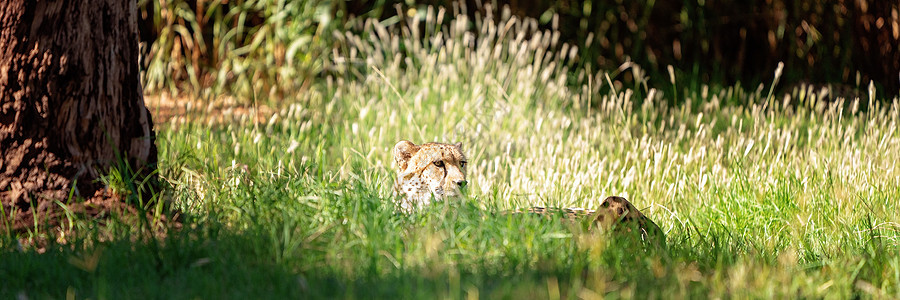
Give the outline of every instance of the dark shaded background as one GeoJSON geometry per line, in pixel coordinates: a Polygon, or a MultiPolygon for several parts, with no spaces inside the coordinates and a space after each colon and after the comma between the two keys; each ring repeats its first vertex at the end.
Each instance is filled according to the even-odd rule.
{"type": "MultiPolygon", "coordinates": [[[[898,15],[900,1],[835,0],[815,1],[805,0],[707,1],[601,0],[524,1],[516,0],[499,0],[497,4],[508,5],[516,15],[537,18],[542,26],[550,29],[553,12],[559,15],[559,27],[564,40],[579,46],[583,65],[589,63],[604,69],[615,69],[628,57],[649,71],[653,79],[667,80],[666,67],[670,65],[697,76],[702,80],[730,84],[740,80],[746,82],[771,81],[778,62],[785,62],[785,82],[840,83],[856,87],[858,71],[861,88],[867,86],[870,79],[894,96],[900,87],[900,27],[898,15]]],[[[453,1],[433,0],[419,1],[415,4],[398,1],[346,1],[347,14],[364,15],[383,19],[396,14],[395,6],[426,5],[453,6],[453,1]]],[[[465,0],[470,15],[480,6],[477,0],[465,0]]]]}
{"type": "MultiPolygon", "coordinates": [[[[628,58],[642,66],[648,73],[652,82],[668,82],[666,69],[669,64],[696,80],[713,84],[729,85],[739,81],[751,85],[771,82],[777,62],[785,62],[783,88],[799,83],[836,83],[844,88],[865,88],[872,79],[883,96],[896,96],[900,85],[900,15],[900,0],[766,0],[744,1],[703,0],[689,1],[621,0],[551,1],[499,0],[496,5],[507,5],[515,15],[537,18],[541,27],[551,29],[555,13],[563,41],[580,46],[578,66],[584,67],[590,65],[593,70],[618,68],[628,58]]],[[[405,1],[391,0],[363,1],[321,1],[312,1],[330,7],[332,15],[339,25],[334,29],[349,29],[345,26],[352,18],[371,17],[384,20],[410,8],[422,9],[428,5],[451,7],[466,7],[465,12],[473,17],[484,6],[479,0],[466,0],[462,3],[445,0],[405,1]]],[[[150,1],[143,4],[142,40],[152,43],[158,35],[159,29],[150,18],[153,9],[159,9],[159,3],[150,1]]],[[[192,9],[207,7],[214,3],[226,11],[244,1],[166,0],[170,2],[183,2],[192,9]]],[[[214,68],[217,62],[215,58],[201,58],[194,65],[204,65],[214,68]]],[[[263,17],[250,14],[243,25],[252,26],[254,22],[262,22],[263,17]]]]}

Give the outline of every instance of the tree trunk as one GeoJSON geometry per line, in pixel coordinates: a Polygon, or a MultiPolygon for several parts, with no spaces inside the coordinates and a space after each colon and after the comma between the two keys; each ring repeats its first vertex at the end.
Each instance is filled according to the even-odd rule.
{"type": "Polygon", "coordinates": [[[70,192],[83,198],[90,198],[104,186],[96,179],[124,162],[136,174],[154,174],[157,156],[151,117],[144,103],[139,76],[137,16],[136,0],[0,0],[0,198],[4,210],[0,220],[20,212],[36,215],[49,211],[59,206],[54,200],[66,203],[70,192]]]}

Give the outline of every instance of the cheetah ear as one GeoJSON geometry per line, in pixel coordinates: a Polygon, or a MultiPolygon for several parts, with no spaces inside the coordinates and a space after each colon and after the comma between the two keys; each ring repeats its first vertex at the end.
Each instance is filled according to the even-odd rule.
{"type": "Polygon", "coordinates": [[[458,142],[453,145],[455,146],[461,150],[462,150],[462,142],[458,142]]]}
{"type": "Polygon", "coordinates": [[[397,172],[401,173],[407,169],[408,163],[411,157],[419,150],[419,146],[416,145],[408,141],[404,140],[397,143],[394,147],[392,152],[395,163],[395,167],[397,168],[397,172]]]}

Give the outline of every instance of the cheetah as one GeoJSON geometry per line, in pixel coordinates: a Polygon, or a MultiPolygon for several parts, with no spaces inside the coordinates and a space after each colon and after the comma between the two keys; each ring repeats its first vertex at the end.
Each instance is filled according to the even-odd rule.
{"type": "Polygon", "coordinates": [[[665,236],[662,230],[651,220],[642,213],[625,198],[617,196],[609,196],[602,201],[599,208],[594,210],[579,208],[550,209],[542,207],[533,207],[515,213],[527,213],[541,215],[562,214],[566,219],[584,221],[588,222],[588,229],[592,229],[597,228],[601,230],[613,229],[618,232],[633,233],[638,233],[641,239],[659,245],[665,245],[665,236]]]}
{"type": "Polygon", "coordinates": [[[442,200],[449,197],[456,197],[467,183],[465,173],[467,160],[462,151],[462,144],[429,143],[418,145],[405,140],[397,143],[392,150],[397,174],[397,179],[393,189],[400,208],[407,212],[430,204],[432,200],[442,200]]]}
{"type": "MultiPolygon", "coordinates": [[[[397,178],[393,188],[395,199],[401,211],[410,212],[428,205],[434,200],[438,201],[459,196],[463,188],[467,185],[466,176],[467,159],[463,151],[462,144],[427,143],[420,145],[404,140],[395,145],[392,152],[397,174],[397,178]]],[[[557,214],[571,220],[587,220],[590,228],[614,229],[629,232],[637,228],[643,240],[651,240],[655,243],[664,244],[665,238],[661,229],[623,197],[609,196],[602,201],[599,208],[594,210],[577,208],[552,209],[541,207],[533,207],[511,213],[517,214],[521,213],[546,216],[557,214]]]]}

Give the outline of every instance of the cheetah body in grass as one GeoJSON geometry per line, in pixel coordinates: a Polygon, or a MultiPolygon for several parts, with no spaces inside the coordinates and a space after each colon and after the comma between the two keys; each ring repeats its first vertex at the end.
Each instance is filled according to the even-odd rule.
{"type": "MultiPolygon", "coordinates": [[[[393,148],[393,157],[398,177],[393,188],[398,207],[406,213],[427,205],[434,200],[441,200],[458,196],[461,188],[466,187],[466,169],[467,159],[463,152],[461,143],[454,144],[432,143],[417,145],[408,141],[400,141],[393,148]]],[[[560,215],[568,219],[588,220],[590,228],[596,227],[606,229],[613,228],[630,232],[638,230],[644,240],[651,239],[664,242],[664,235],[661,229],[623,197],[611,196],[604,199],[598,208],[593,210],[577,208],[551,209],[540,207],[534,207],[513,213],[525,213],[545,216],[560,215]]]]}
{"type": "Polygon", "coordinates": [[[642,213],[625,198],[617,196],[609,196],[603,200],[598,208],[593,210],[581,208],[550,209],[542,207],[531,207],[524,212],[542,215],[561,214],[568,219],[577,220],[583,220],[588,222],[589,229],[598,228],[602,230],[613,229],[620,231],[629,232],[637,231],[642,239],[647,241],[651,241],[659,245],[664,245],[664,232],[651,220],[642,213]]]}

